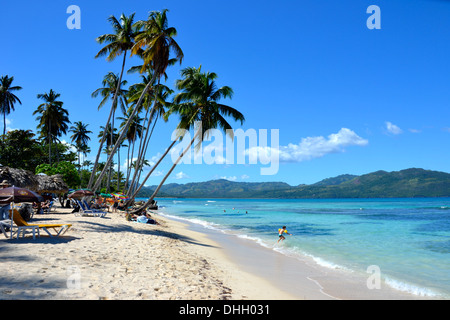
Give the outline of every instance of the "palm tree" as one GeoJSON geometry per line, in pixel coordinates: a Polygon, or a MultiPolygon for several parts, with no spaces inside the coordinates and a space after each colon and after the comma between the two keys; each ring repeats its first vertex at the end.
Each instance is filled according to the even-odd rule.
{"type": "MultiPolygon", "coordinates": [[[[126,137],[128,141],[127,165],[127,172],[125,186],[125,190],[128,186],[131,169],[130,162],[134,156],[134,151],[135,141],[139,138],[141,138],[142,134],[143,128],[141,124],[143,119],[136,114],[135,118],[130,125],[127,132],[126,137]],[[131,158],[130,155],[130,148],[131,150],[131,158]]],[[[117,118],[123,121],[120,126],[122,128],[128,120],[130,114],[132,113],[133,109],[129,108],[126,113],[124,117],[117,118]]]]}
{"type": "Polygon", "coordinates": [[[96,89],[91,95],[94,99],[100,94],[103,98],[99,105],[98,109],[101,109],[106,103],[111,96],[112,100],[117,99],[112,107],[113,113],[114,113],[117,107],[117,101],[118,99],[122,110],[125,108],[126,102],[125,97],[129,90],[120,89],[127,84],[126,80],[121,81],[119,86],[119,79],[118,75],[113,73],[114,72],[110,72],[105,75],[102,81],[103,87],[96,89]]]}
{"type": "MultiPolygon", "coordinates": [[[[105,34],[100,36],[96,39],[98,43],[102,44],[106,42],[109,43],[97,53],[96,58],[107,55],[107,61],[112,61],[123,53],[123,61],[121,71],[118,82],[117,80],[118,85],[114,94],[112,106],[109,115],[106,125],[110,123],[112,117],[115,109],[120,87],[122,84],[122,80],[123,72],[125,67],[127,50],[128,51],[134,46],[134,38],[138,30],[136,28],[133,22],[135,14],[135,12],[128,17],[126,17],[123,13],[120,18],[120,23],[112,14],[108,20],[111,24],[114,30],[115,34],[105,34]]],[[[88,187],[91,187],[94,179],[96,170],[103,145],[106,137],[102,137],[95,161],[94,166],[89,182],[88,187]]]]}
{"type": "MultiPolygon", "coordinates": [[[[166,101],[173,91],[166,86],[161,84],[158,84],[152,88],[152,95],[148,94],[144,100],[143,105],[146,109],[145,121],[147,121],[144,138],[140,140],[139,148],[137,158],[137,165],[130,185],[135,186],[135,182],[139,181],[142,170],[139,169],[143,164],[152,133],[159,117],[163,117],[165,113],[165,108],[168,104],[166,101]],[[152,110],[154,110],[151,117],[147,117],[150,110],[150,105],[152,96],[155,99],[152,110]],[[152,121],[155,114],[156,114],[155,120],[152,127],[151,125],[152,121]]],[[[150,80],[150,74],[147,76],[142,76],[143,82],[134,85],[129,88],[135,93],[129,97],[129,102],[136,102],[144,89],[150,80]]],[[[130,195],[131,189],[129,189],[127,195],[130,195]]]]}
{"type": "MultiPolygon", "coordinates": [[[[176,42],[173,38],[177,33],[176,29],[172,27],[168,27],[167,11],[166,9],[161,12],[154,11],[150,13],[147,21],[138,21],[135,25],[136,29],[143,29],[135,38],[136,42],[132,49],[132,54],[138,54],[144,59],[143,72],[150,65],[154,71],[152,79],[143,91],[134,109],[109,157],[108,158],[106,168],[112,160],[112,158],[121,142],[123,141],[129,126],[134,117],[137,113],[141,105],[145,95],[150,86],[154,84],[155,80],[160,78],[164,73],[170,61],[170,54],[173,50],[180,64],[184,56],[182,51],[176,42]]],[[[92,189],[97,190],[103,175],[106,171],[104,168],[92,189]]],[[[151,118],[154,111],[154,106],[150,116],[151,118]]]]}
{"type": "MultiPolygon", "coordinates": [[[[170,109],[166,114],[166,118],[172,113],[178,113],[180,117],[180,121],[177,129],[181,129],[188,130],[194,127],[195,123],[200,121],[202,125],[200,130],[197,131],[187,147],[180,155],[147,202],[133,213],[137,213],[145,209],[150,205],[169,176],[196,140],[200,144],[203,140],[205,132],[210,129],[220,128],[228,134],[230,138],[234,138],[232,133],[231,126],[223,116],[230,117],[236,121],[240,121],[241,126],[245,120],[242,113],[231,107],[218,102],[223,98],[232,98],[233,91],[230,87],[226,86],[217,89],[215,81],[217,74],[208,72],[203,74],[200,68],[189,68],[183,69],[181,73],[184,78],[176,82],[177,89],[183,91],[175,96],[174,103],[170,109]]],[[[136,197],[136,192],[132,197],[136,197]]],[[[157,166],[155,165],[152,170],[157,166]]],[[[144,181],[141,186],[145,183],[144,181]]]]}
{"type": "MultiPolygon", "coordinates": [[[[100,131],[98,135],[98,137],[101,141],[104,136],[106,137],[106,145],[103,151],[108,155],[112,152],[111,151],[112,147],[117,139],[118,135],[117,132],[117,128],[112,128],[112,124],[108,124],[106,128],[102,126],[100,126],[100,131]]],[[[105,168],[107,166],[103,167],[108,171],[107,191],[109,192],[112,172],[112,166],[115,164],[112,162],[108,164],[107,165],[110,167],[105,168]]]]}
{"type": "Polygon", "coordinates": [[[176,55],[176,58],[181,62],[184,56],[181,49],[173,37],[177,35],[177,30],[173,27],[168,27],[168,23],[167,14],[168,10],[164,8],[163,12],[155,11],[150,12],[148,19],[145,21],[141,20],[136,23],[137,28],[144,30],[135,37],[135,44],[132,49],[132,54],[138,54],[142,48],[146,48],[142,55],[144,62],[142,66],[141,73],[145,71],[148,66],[151,66],[157,76],[159,77],[164,74],[170,62],[170,53],[173,49],[176,55]]]}
{"type": "MultiPolygon", "coordinates": [[[[117,183],[117,189],[115,190],[119,191],[120,185],[120,179],[121,175],[120,168],[120,148],[123,147],[127,147],[126,143],[125,145],[123,140],[122,143],[119,144],[117,155],[118,159],[117,174],[118,178],[117,183]]],[[[114,135],[114,139],[115,138],[113,142],[115,144],[117,141],[118,135],[114,135]]]]}
{"type": "Polygon", "coordinates": [[[97,137],[101,140],[101,139],[105,133],[106,130],[106,150],[107,149],[111,149],[111,147],[114,143],[114,136],[117,136],[117,128],[110,129],[112,128],[111,124],[108,124],[106,128],[104,126],[100,126],[100,130],[101,129],[97,137]]]}
{"type": "Polygon", "coordinates": [[[92,164],[93,166],[93,162],[89,160],[84,160],[83,163],[83,167],[87,169],[85,170],[89,170],[89,168],[92,164]]]}
{"type": "Polygon", "coordinates": [[[7,134],[6,133],[6,115],[10,114],[11,110],[14,111],[14,105],[17,101],[20,104],[22,104],[20,100],[13,92],[23,89],[19,86],[12,86],[12,83],[15,77],[9,77],[8,75],[0,77],[0,113],[3,114],[4,126],[3,135],[7,134]]]}
{"type": "Polygon", "coordinates": [[[80,150],[83,155],[84,159],[87,155],[87,154],[91,152],[91,151],[90,147],[86,144],[81,146],[81,150],[80,150]]]}
{"type": "Polygon", "coordinates": [[[69,131],[73,133],[74,134],[70,137],[73,143],[75,143],[78,153],[78,157],[79,173],[81,172],[81,154],[80,154],[83,150],[87,150],[87,144],[90,139],[91,138],[87,135],[93,132],[88,130],[87,129],[88,124],[85,124],[80,121],[78,121],[74,123],[74,126],[70,127],[69,131]]]}
{"type": "Polygon", "coordinates": [[[44,101],[33,113],[33,115],[40,114],[36,119],[39,123],[37,127],[40,133],[41,137],[46,138],[49,144],[49,163],[51,166],[51,146],[52,140],[57,141],[62,134],[66,134],[68,127],[68,123],[70,123],[68,116],[68,111],[62,107],[64,102],[56,100],[60,97],[60,94],[50,89],[49,93],[39,94],[36,97],[44,101]]]}
{"type": "Polygon", "coordinates": [[[78,121],[74,123],[74,126],[70,127],[69,131],[73,133],[74,134],[70,137],[72,140],[72,142],[75,142],[76,146],[80,147],[80,149],[83,145],[87,145],[87,144],[90,139],[91,138],[87,135],[93,132],[87,129],[88,124],[85,124],[80,121],[78,121]]]}

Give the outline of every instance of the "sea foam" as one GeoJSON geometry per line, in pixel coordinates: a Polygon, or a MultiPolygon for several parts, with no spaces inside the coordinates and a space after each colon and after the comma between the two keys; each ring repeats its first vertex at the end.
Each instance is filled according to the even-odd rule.
{"type": "Polygon", "coordinates": [[[414,295],[424,297],[438,297],[442,295],[430,289],[421,287],[411,284],[390,278],[386,277],[384,280],[385,284],[394,289],[400,291],[408,293],[414,295]]]}

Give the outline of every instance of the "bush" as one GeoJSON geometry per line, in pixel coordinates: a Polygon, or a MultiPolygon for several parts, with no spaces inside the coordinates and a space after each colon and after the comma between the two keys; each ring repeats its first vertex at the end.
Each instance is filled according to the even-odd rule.
{"type": "Polygon", "coordinates": [[[61,174],[64,181],[71,188],[75,188],[80,185],[81,181],[77,171],[75,165],[71,163],[66,161],[62,161],[51,166],[48,164],[42,164],[36,167],[35,174],[44,173],[50,175],[61,174]]]}

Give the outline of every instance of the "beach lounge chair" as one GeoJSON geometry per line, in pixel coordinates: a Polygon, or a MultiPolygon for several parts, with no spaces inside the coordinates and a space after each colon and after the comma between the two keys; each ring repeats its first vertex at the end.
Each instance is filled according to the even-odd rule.
{"type": "Polygon", "coordinates": [[[38,233],[39,235],[39,230],[43,230],[51,237],[56,237],[61,236],[73,225],[69,224],[28,224],[22,217],[19,212],[15,209],[14,208],[13,220],[15,224],[19,227],[18,234],[19,235],[21,230],[23,229],[30,228],[36,228],[38,229],[38,233]],[[53,230],[55,234],[53,234],[48,230],[53,230]]]}
{"type": "Polygon", "coordinates": [[[84,205],[87,210],[91,210],[96,212],[105,213],[106,215],[106,211],[102,210],[104,209],[99,209],[91,208],[91,207],[86,200],[82,200],[82,204],[84,205]]]}
{"type": "Polygon", "coordinates": [[[79,200],[76,200],[76,202],[80,208],[79,211],[74,213],[77,216],[85,216],[104,217],[106,214],[106,212],[101,210],[93,209],[88,209],[88,206],[87,208],[86,204],[79,200]]]}
{"type": "Polygon", "coordinates": [[[10,220],[1,220],[0,223],[0,232],[4,234],[6,238],[7,238],[11,237],[7,234],[7,228],[10,228],[11,222],[10,220]]]}
{"type": "Polygon", "coordinates": [[[0,223],[0,232],[4,234],[6,238],[12,239],[16,234],[18,239],[20,235],[21,232],[23,237],[24,237],[26,232],[30,229],[33,235],[33,239],[35,239],[37,233],[39,237],[39,228],[35,226],[17,226],[13,225],[12,221],[13,220],[9,219],[7,220],[1,220],[0,223]],[[14,230],[15,229],[18,231],[14,232],[14,230]]]}

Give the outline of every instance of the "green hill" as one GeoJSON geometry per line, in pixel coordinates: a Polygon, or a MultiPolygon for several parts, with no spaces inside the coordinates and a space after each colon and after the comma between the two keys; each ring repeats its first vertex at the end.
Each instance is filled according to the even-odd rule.
{"type": "Polygon", "coordinates": [[[343,174],[336,177],[330,178],[325,179],[314,184],[314,186],[323,186],[338,185],[342,183],[353,179],[359,176],[347,174],[343,174]]]}
{"type": "MultiPolygon", "coordinates": [[[[282,190],[291,188],[290,184],[279,182],[249,183],[243,182],[237,182],[221,179],[219,180],[213,180],[205,182],[195,183],[179,184],[173,183],[165,185],[161,188],[161,192],[160,196],[165,195],[169,195],[174,197],[197,198],[247,198],[258,197],[262,193],[268,192],[269,193],[274,190],[282,190]]],[[[145,193],[142,192],[137,196],[142,197],[149,197],[157,186],[143,188],[145,193]]]]}
{"type": "MultiPolygon", "coordinates": [[[[197,183],[177,184],[173,183],[162,186],[160,196],[194,198],[379,198],[424,197],[450,197],[450,174],[448,173],[414,168],[392,172],[378,171],[360,176],[350,175],[342,175],[332,178],[328,178],[314,184],[294,186],[281,182],[266,182],[260,183],[234,182],[226,180],[215,180],[197,183]]],[[[139,197],[147,197],[151,195],[156,186],[144,188],[139,197]]]]}

